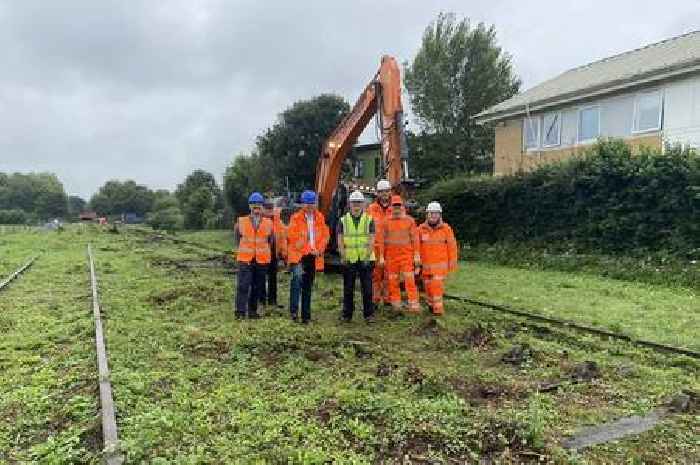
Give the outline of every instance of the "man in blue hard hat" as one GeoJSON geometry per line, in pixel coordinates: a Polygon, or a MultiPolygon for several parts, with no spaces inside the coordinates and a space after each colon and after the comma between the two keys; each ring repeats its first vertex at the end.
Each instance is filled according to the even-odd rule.
{"type": "Polygon", "coordinates": [[[260,193],[254,191],[248,199],[250,215],[241,217],[237,221],[234,227],[234,239],[237,249],[236,258],[238,262],[237,285],[235,304],[235,315],[238,320],[247,317],[253,319],[259,318],[258,310],[258,302],[263,292],[266,272],[272,259],[272,251],[274,247],[274,237],[273,224],[270,219],[263,216],[262,210],[264,199],[260,193]]]}
{"type": "Polygon", "coordinates": [[[289,223],[287,237],[287,253],[288,263],[292,271],[292,277],[290,291],[290,312],[293,320],[298,321],[299,302],[301,297],[301,322],[305,324],[309,323],[311,317],[310,308],[312,287],[316,271],[322,271],[324,267],[324,253],[330,236],[328,227],[325,222],[325,216],[316,209],[317,196],[315,192],[306,190],[302,193],[301,198],[302,208],[293,214],[289,223]]]}

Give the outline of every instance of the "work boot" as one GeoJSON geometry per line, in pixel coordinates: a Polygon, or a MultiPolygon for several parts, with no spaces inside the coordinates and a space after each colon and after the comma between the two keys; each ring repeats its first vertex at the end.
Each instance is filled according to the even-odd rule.
{"type": "Polygon", "coordinates": [[[353,318],[349,318],[341,314],[341,315],[339,318],[339,322],[345,324],[351,323],[352,319],[353,318]]]}
{"type": "Polygon", "coordinates": [[[298,319],[298,315],[294,313],[291,314],[291,319],[293,322],[297,322],[299,321],[298,319]]]}
{"type": "Polygon", "coordinates": [[[370,315],[366,317],[365,316],[365,320],[366,324],[371,325],[375,323],[376,323],[376,318],[374,315],[370,315]]]}

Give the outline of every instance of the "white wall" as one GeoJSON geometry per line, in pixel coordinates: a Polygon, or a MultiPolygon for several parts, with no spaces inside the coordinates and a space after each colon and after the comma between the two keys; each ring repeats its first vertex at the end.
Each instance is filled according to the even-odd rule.
{"type": "Polygon", "coordinates": [[[696,148],[700,148],[700,76],[665,85],[664,97],[664,114],[663,118],[664,142],[685,144],[696,148]]]}

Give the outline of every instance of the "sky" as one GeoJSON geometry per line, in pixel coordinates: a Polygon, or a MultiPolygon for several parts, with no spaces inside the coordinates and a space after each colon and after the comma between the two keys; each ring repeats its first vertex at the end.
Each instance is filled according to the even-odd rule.
{"type": "MultiPolygon", "coordinates": [[[[391,54],[403,63],[416,55],[424,30],[441,10],[496,26],[500,45],[513,57],[514,66],[526,89],[567,69],[700,28],[700,0],[671,0],[648,7],[638,0],[598,1],[422,0],[287,1],[189,0],[147,1],[99,0],[23,1],[0,0],[0,172],[49,171],[57,174],[69,193],[89,198],[107,179],[132,179],[153,188],[173,189],[188,173],[199,168],[212,172],[219,180],[235,156],[253,149],[256,137],[275,122],[278,114],[296,101],[325,93],[338,93],[352,104],[379,66],[380,55],[391,54]]],[[[373,131],[368,131],[361,140],[374,143],[373,131]]]]}

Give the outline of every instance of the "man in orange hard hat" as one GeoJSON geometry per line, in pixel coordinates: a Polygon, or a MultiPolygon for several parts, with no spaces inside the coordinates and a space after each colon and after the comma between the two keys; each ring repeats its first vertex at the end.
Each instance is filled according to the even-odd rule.
{"type": "Polygon", "coordinates": [[[437,316],[443,315],[444,311],[443,297],[444,291],[444,281],[448,273],[457,271],[458,249],[452,228],[442,220],[442,208],[438,202],[430,202],[426,209],[427,216],[425,222],[418,227],[418,234],[420,246],[420,255],[422,263],[422,279],[425,289],[427,301],[433,314],[437,316]]]}
{"type": "Polygon", "coordinates": [[[383,225],[385,221],[391,214],[391,207],[390,203],[391,193],[391,184],[386,180],[382,179],[376,185],[377,197],[375,201],[371,203],[367,209],[367,213],[372,217],[375,225],[375,255],[377,258],[377,263],[372,274],[372,279],[373,301],[375,305],[382,303],[386,304],[389,302],[388,287],[388,281],[384,264],[383,241],[383,225]]]}
{"type": "Polygon", "coordinates": [[[394,310],[401,310],[401,304],[400,281],[403,280],[408,298],[408,313],[419,313],[418,292],[413,271],[421,265],[416,225],[414,219],[406,213],[400,196],[394,194],[391,198],[391,216],[386,219],[383,226],[383,245],[386,269],[388,280],[389,300],[394,310]]]}

